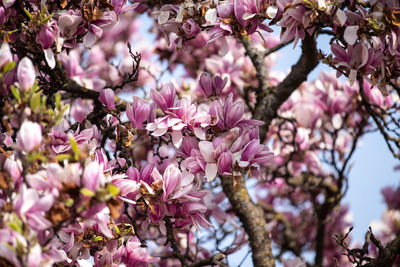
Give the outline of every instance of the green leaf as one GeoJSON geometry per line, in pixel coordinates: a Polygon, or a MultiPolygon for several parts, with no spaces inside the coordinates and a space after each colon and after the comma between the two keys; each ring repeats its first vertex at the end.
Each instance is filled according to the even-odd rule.
{"type": "Polygon", "coordinates": [[[79,160],[79,148],[77,143],[75,139],[71,136],[69,139],[73,153],[74,153],[74,160],[77,161],[79,160]]]}
{"type": "Polygon", "coordinates": [[[25,14],[29,17],[30,20],[32,20],[32,16],[28,10],[24,9],[25,14]]]}
{"type": "Polygon", "coordinates": [[[60,155],[56,155],[56,157],[55,157],[57,161],[62,162],[62,161],[71,159],[71,155],[67,154],[58,154],[60,155]]]}
{"type": "Polygon", "coordinates": [[[121,235],[121,233],[117,225],[114,225],[115,232],[119,235],[121,235]]]}
{"type": "Polygon", "coordinates": [[[130,233],[131,231],[132,233],[133,227],[131,226],[126,229],[125,230],[123,234],[124,235],[126,235],[130,233]]]}
{"type": "Polygon", "coordinates": [[[55,101],[57,110],[61,110],[61,94],[57,93],[55,95],[55,101]]]}
{"type": "Polygon", "coordinates": [[[85,208],[84,205],[80,205],[82,206],[78,207],[77,212],[78,213],[82,212],[85,208]]]}
{"type": "Polygon", "coordinates": [[[36,112],[35,111],[40,108],[41,104],[41,99],[40,92],[36,92],[38,93],[34,93],[30,99],[30,106],[32,110],[32,111],[36,112]]]}
{"type": "Polygon", "coordinates": [[[81,194],[88,197],[92,197],[95,196],[95,192],[92,191],[86,188],[81,188],[80,190],[81,194]]]}
{"type": "Polygon", "coordinates": [[[21,228],[17,223],[13,222],[9,222],[8,225],[10,228],[17,232],[22,233],[22,229],[21,228]]]}
{"type": "Polygon", "coordinates": [[[8,225],[10,228],[22,234],[22,223],[18,216],[14,213],[12,214],[13,216],[13,221],[9,222],[8,225]]]}
{"type": "Polygon", "coordinates": [[[103,237],[101,236],[95,236],[93,239],[93,241],[99,241],[103,240],[103,237]]]}
{"type": "Polygon", "coordinates": [[[45,24],[51,19],[54,14],[53,12],[51,15],[46,17],[46,18],[42,20],[42,23],[45,24]]]}
{"type": "Polygon", "coordinates": [[[74,202],[75,201],[71,198],[68,198],[65,202],[65,206],[69,208],[69,207],[73,206],[74,202]]]}
{"type": "Polygon", "coordinates": [[[16,63],[13,61],[12,61],[8,63],[4,66],[3,71],[5,73],[11,70],[15,67],[16,63]]]}
{"type": "Polygon", "coordinates": [[[21,103],[21,99],[19,90],[14,86],[11,86],[11,91],[14,97],[17,99],[18,103],[21,103]]]}
{"type": "Polygon", "coordinates": [[[116,196],[120,193],[120,189],[118,187],[113,184],[108,184],[107,186],[107,190],[112,196],[116,196]]]}

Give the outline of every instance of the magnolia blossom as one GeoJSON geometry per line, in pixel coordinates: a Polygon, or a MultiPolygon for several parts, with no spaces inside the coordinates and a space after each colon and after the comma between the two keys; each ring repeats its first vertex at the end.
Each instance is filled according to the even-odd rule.
{"type": "Polygon", "coordinates": [[[7,64],[8,63],[12,61],[13,59],[9,46],[6,42],[3,42],[0,49],[0,69],[4,68],[7,64]]]}
{"type": "Polygon", "coordinates": [[[28,57],[24,57],[24,58],[20,60],[18,64],[17,75],[18,81],[20,86],[23,91],[27,91],[34,85],[36,76],[34,67],[32,62],[28,57]]]}
{"type": "Polygon", "coordinates": [[[17,145],[18,145],[20,149],[27,153],[31,151],[39,146],[42,140],[42,133],[41,126],[37,123],[25,120],[22,124],[17,136],[17,145]]]}
{"type": "Polygon", "coordinates": [[[100,93],[99,100],[110,110],[114,110],[115,108],[115,95],[113,90],[108,88],[109,89],[103,89],[100,93]]]}
{"type": "Polygon", "coordinates": [[[132,104],[128,104],[126,108],[126,114],[128,118],[132,124],[133,127],[138,129],[142,128],[143,123],[147,118],[150,112],[150,105],[145,101],[138,97],[133,97],[133,102],[132,104]]]}

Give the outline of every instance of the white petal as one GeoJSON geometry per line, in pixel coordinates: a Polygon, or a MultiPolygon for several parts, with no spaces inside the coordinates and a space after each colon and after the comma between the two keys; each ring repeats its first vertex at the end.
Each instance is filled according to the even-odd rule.
{"type": "Polygon", "coordinates": [[[238,163],[239,167],[244,168],[248,166],[249,164],[249,162],[247,161],[238,161],[238,163]]]}
{"type": "Polygon", "coordinates": [[[355,80],[356,80],[357,76],[357,70],[353,69],[351,69],[349,76],[349,82],[351,87],[353,85],[355,80]]]}
{"type": "Polygon", "coordinates": [[[54,54],[51,48],[47,48],[49,49],[44,50],[45,58],[48,65],[51,69],[55,69],[54,68],[56,64],[56,63],[55,59],[54,54]]]}
{"type": "Polygon", "coordinates": [[[155,136],[161,136],[167,132],[168,128],[159,128],[153,132],[152,135],[155,136]]]}
{"type": "Polygon", "coordinates": [[[335,114],[332,118],[332,124],[335,129],[340,129],[342,125],[342,118],[340,114],[335,114]]]}
{"type": "Polygon", "coordinates": [[[222,37],[220,38],[219,38],[221,46],[220,51],[219,49],[219,53],[221,56],[225,56],[229,51],[229,46],[226,39],[224,38],[226,37],[222,37]]]}
{"type": "Polygon", "coordinates": [[[158,19],[158,24],[162,25],[166,23],[168,20],[170,15],[169,11],[163,11],[161,12],[160,13],[158,19]]]}
{"type": "Polygon", "coordinates": [[[367,62],[369,57],[368,49],[366,45],[361,44],[362,46],[362,53],[361,57],[362,61],[359,66],[360,68],[364,66],[367,62]]]}
{"type": "Polygon", "coordinates": [[[275,18],[276,15],[278,11],[278,8],[275,6],[270,6],[266,9],[268,10],[266,11],[269,18],[275,18]]]}
{"type": "Polygon", "coordinates": [[[214,148],[212,143],[208,141],[201,141],[200,143],[199,141],[199,146],[200,152],[202,156],[206,162],[215,162],[214,155],[214,148]]]}
{"type": "Polygon", "coordinates": [[[157,128],[157,124],[155,123],[148,123],[146,127],[146,130],[151,131],[155,131],[157,128]]]}
{"type": "Polygon", "coordinates": [[[325,0],[318,0],[318,5],[320,10],[326,10],[327,8],[327,6],[325,0]]]}
{"type": "Polygon", "coordinates": [[[210,182],[215,179],[215,178],[217,174],[217,165],[214,163],[208,163],[206,166],[205,173],[205,177],[206,175],[207,182],[210,182]]]}
{"type": "Polygon", "coordinates": [[[215,22],[217,18],[217,13],[216,9],[212,8],[214,9],[208,9],[205,15],[205,20],[210,23],[212,24],[215,23],[215,22]]]}
{"type": "Polygon", "coordinates": [[[181,146],[183,138],[182,136],[182,132],[178,130],[177,131],[173,131],[171,135],[172,135],[172,141],[175,147],[178,148],[181,146]]]}
{"type": "Polygon", "coordinates": [[[199,138],[200,140],[204,140],[206,139],[206,135],[202,128],[198,127],[195,127],[194,129],[194,133],[198,139],[199,138]]]}
{"type": "Polygon", "coordinates": [[[255,13],[251,13],[245,12],[242,17],[244,19],[242,20],[247,20],[253,18],[256,14],[255,13]]]}
{"type": "Polygon", "coordinates": [[[339,26],[343,26],[345,23],[347,19],[347,16],[343,10],[339,9],[338,8],[335,14],[335,18],[334,18],[336,22],[339,26]]]}
{"type": "Polygon", "coordinates": [[[3,0],[3,4],[6,9],[13,5],[15,1],[16,0],[3,0]]]}
{"type": "Polygon", "coordinates": [[[83,38],[83,42],[85,46],[85,47],[89,48],[93,46],[97,40],[98,38],[94,33],[90,32],[88,32],[83,38]]]}
{"type": "Polygon", "coordinates": [[[358,39],[357,32],[359,28],[359,26],[355,25],[357,26],[347,26],[344,33],[344,38],[346,42],[350,45],[354,45],[357,39],[358,39]]]}

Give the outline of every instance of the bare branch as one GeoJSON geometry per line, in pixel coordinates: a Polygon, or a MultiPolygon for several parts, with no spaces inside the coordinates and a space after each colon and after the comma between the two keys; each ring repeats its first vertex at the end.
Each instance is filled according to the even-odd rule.
{"type": "Polygon", "coordinates": [[[279,50],[289,44],[293,42],[294,39],[292,39],[286,42],[282,43],[281,43],[271,48],[266,50],[264,53],[264,57],[265,57],[279,50]]]}
{"type": "MultiPolygon", "coordinates": [[[[396,257],[400,255],[400,234],[399,234],[383,248],[381,247],[379,250],[379,254],[378,258],[374,259],[373,259],[368,263],[361,266],[365,267],[375,267],[388,266],[392,266],[393,262],[395,261],[396,257]]],[[[371,231],[371,240],[375,245],[375,241],[377,241],[371,231]]]]}
{"type": "Polygon", "coordinates": [[[259,82],[257,92],[257,101],[254,114],[254,118],[265,122],[265,125],[260,128],[260,138],[264,140],[266,133],[271,122],[276,116],[279,108],[301,84],[302,82],[306,81],[308,75],[317,65],[319,61],[315,38],[317,36],[310,36],[308,34],[302,42],[302,54],[297,63],[293,66],[291,71],[287,77],[277,86],[274,88],[269,87],[267,74],[268,70],[265,64],[263,54],[255,48],[249,40],[242,40],[246,50],[246,53],[250,58],[257,71],[257,78],[259,82]]]}
{"type": "Polygon", "coordinates": [[[225,255],[221,253],[218,253],[212,256],[212,257],[200,260],[196,262],[189,266],[190,267],[199,267],[211,265],[213,266],[216,265],[223,266],[227,266],[226,264],[221,262],[221,261],[225,259],[226,256],[225,255]]]}

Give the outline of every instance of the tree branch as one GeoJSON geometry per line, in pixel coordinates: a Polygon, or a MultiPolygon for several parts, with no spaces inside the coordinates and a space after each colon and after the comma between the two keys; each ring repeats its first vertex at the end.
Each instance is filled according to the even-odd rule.
{"type": "Polygon", "coordinates": [[[209,258],[204,259],[197,261],[189,266],[190,267],[199,267],[211,265],[213,266],[215,265],[224,266],[228,266],[220,261],[225,259],[226,256],[225,255],[221,253],[218,253],[209,258]]]}
{"type": "MultiPolygon", "coordinates": [[[[373,259],[368,263],[361,266],[365,267],[375,267],[388,266],[392,266],[393,262],[395,261],[396,257],[400,255],[400,234],[398,234],[395,238],[386,245],[383,249],[379,249],[379,254],[378,258],[374,259],[373,259]]],[[[375,241],[371,238],[371,241],[372,241],[374,242],[375,241]]],[[[375,238],[372,234],[372,237],[375,238]]]]}
{"type": "Polygon", "coordinates": [[[222,187],[225,194],[229,200],[233,210],[243,224],[243,227],[249,237],[250,245],[252,252],[252,257],[254,266],[261,267],[268,267],[275,266],[271,248],[271,243],[270,234],[266,226],[267,224],[264,213],[262,208],[256,205],[252,200],[247,191],[244,178],[242,177],[239,190],[234,190],[234,182],[232,177],[222,177],[221,180],[222,187]]]}
{"type": "Polygon", "coordinates": [[[253,118],[266,122],[260,129],[260,136],[261,140],[265,140],[266,133],[271,122],[276,116],[279,108],[301,84],[302,82],[306,81],[308,75],[317,65],[319,61],[318,57],[318,53],[315,40],[316,36],[312,36],[306,35],[305,39],[302,42],[302,54],[297,63],[293,66],[291,71],[287,77],[278,85],[274,88],[269,87],[268,80],[268,70],[264,60],[264,54],[257,50],[249,40],[242,40],[247,54],[250,58],[257,71],[257,78],[259,83],[257,91],[257,100],[253,118]]]}

